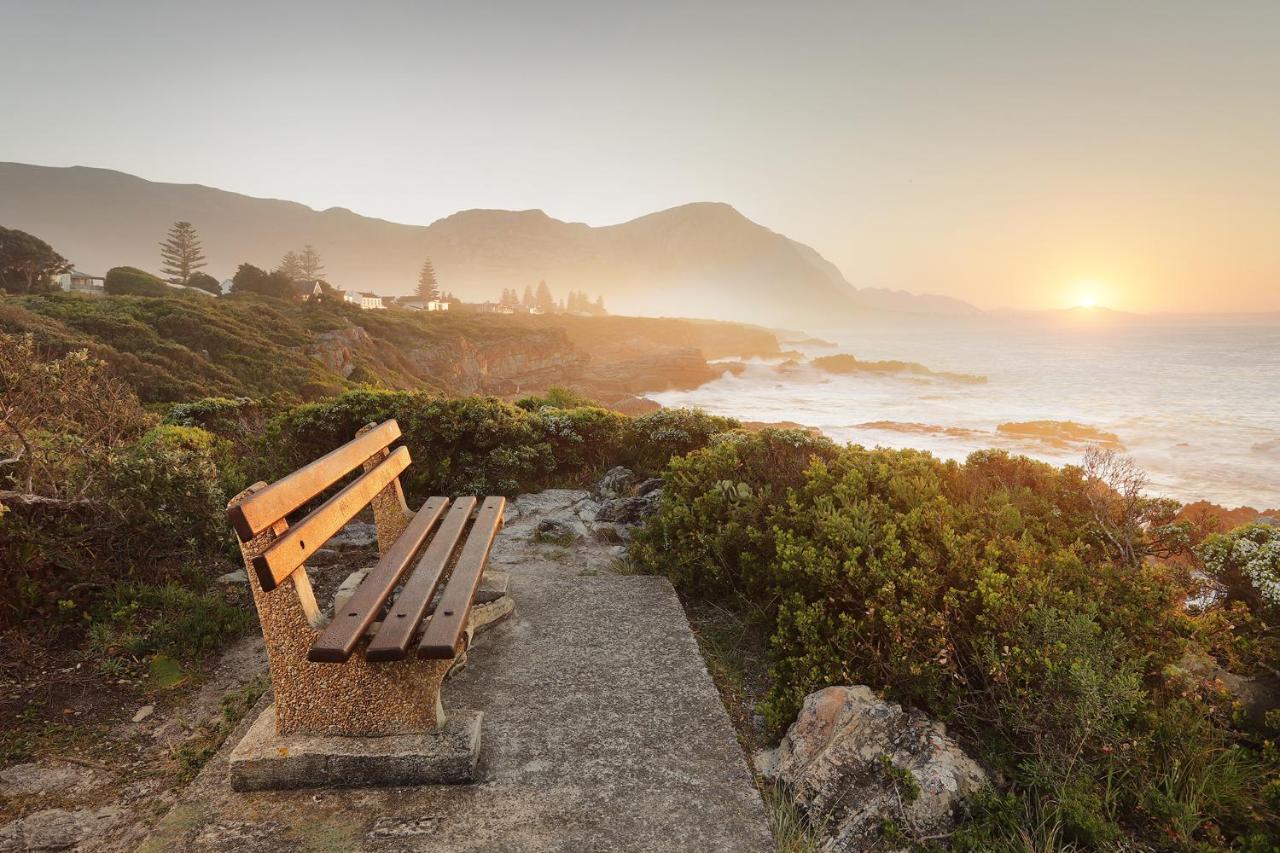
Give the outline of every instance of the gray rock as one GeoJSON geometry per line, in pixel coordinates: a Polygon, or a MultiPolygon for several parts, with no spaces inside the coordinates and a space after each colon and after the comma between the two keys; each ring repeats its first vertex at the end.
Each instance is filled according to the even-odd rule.
{"type": "Polygon", "coordinates": [[[376,545],[376,526],[371,523],[356,520],[350,522],[329,540],[328,544],[329,548],[340,552],[349,550],[369,548],[376,545]]]}
{"type": "Polygon", "coordinates": [[[331,548],[320,548],[311,555],[306,561],[308,566],[321,567],[332,565],[336,563],[340,560],[340,552],[331,548]]]}
{"type": "Polygon", "coordinates": [[[141,707],[132,718],[132,722],[137,723],[142,722],[153,714],[155,709],[154,704],[149,704],[141,707]]]}
{"type": "Polygon", "coordinates": [[[891,819],[910,839],[945,834],[955,828],[955,810],[963,799],[989,784],[983,770],[945,735],[945,727],[924,715],[878,699],[867,686],[829,687],[806,697],[802,710],[777,749],[758,753],[755,765],[765,777],[782,782],[805,811],[824,826],[823,852],[844,853],[881,848],[883,823],[891,819]]]}
{"type": "Polygon", "coordinates": [[[664,481],[660,478],[651,478],[644,481],[635,488],[635,493],[642,496],[647,495],[662,488],[664,481]]]}
{"type": "Polygon", "coordinates": [[[100,774],[92,769],[76,765],[27,763],[12,766],[0,772],[0,796],[7,797],[46,793],[56,791],[63,792],[91,787],[102,781],[100,774]]]}
{"type": "Polygon", "coordinates": [[[575,506],[590,497],[588,492],[581,490],[557,489],[549,489],[538,493],[520,495],[511,502],[522,522],[530,518],[558,514],[575,506]]]}
{"type": "Polygon", "coordinates": [[[617,466],[609,470],[597,483],[594,490],[596,495],[605,500],[622,497],[630,494],[631,487],[635,479],[634,473],[629,469],[621,466],[617,466]]]}
{"type": "Polygon", "coordinates": [[[113,805],[95,809],[82,809],[71,811],[60,809],[49,809],[33,813],[0,828],[0,851],[51,851],[68,849],[93,836],[101,833],[120,818],[121,809],[113,805]]]}
{"type": "Polygon", "coordinates": [[[594,539],[598,542],[613,545],[623,544],[623,539],[617,526],[608,523],[604,523],[596,526],[593,531],[594,539]]]}
{"type": "Polygon", "coordinates": [[[247,577],[244,569],[239,569],[222,575],[216,578],[216,582],[220,584],[236,584],[247,583],[247,577]]]}
{"type": "Polygon", "coordinates": [[[545,518],[537,524],[534,537],[536,541],[565,545],[570,545],[582,536],[582,528],[580,522],[576,524],[566,519],[558,518],[545,518]]]}
{"type": "Polygon", "coordinates": [[[585,524],[590,525],[596,521],[601,505],[599,502],[593,499],[587,499],[576,505],[574,509],[576,516],[585,524]]]}
{"type": "Polygon", "coordinates": [[[649,494],[611,499],[603,503],[597,515],[597,520],[626,525],[633,525],[641,522],[657,512],[661,493],[660,489],[649,494]]]}

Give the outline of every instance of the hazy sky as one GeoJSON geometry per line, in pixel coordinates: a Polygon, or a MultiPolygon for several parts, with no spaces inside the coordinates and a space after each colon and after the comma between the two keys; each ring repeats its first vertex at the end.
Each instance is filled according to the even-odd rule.
{"type": "Polygon", "coordinates": [[[568,3],[74,2],[0,0],[1,54],[0,160],[113,168],[157,180],[197,183],[420,224],[471,207],[540,208],[559,218],[603,225],[693,200],[726,200],[754,220],[819,249],[855,284],[951,294],[985,307],[1059,307],[1090,297],[1117,308],[1185,310],[1280,309],[1280,2],[869,3],[568,3]]]}

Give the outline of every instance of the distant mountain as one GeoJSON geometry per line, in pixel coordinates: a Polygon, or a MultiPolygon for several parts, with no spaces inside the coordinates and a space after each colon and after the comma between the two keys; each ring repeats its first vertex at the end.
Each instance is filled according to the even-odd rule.
{"type": "Polygon", "coordinates": [[[544,279],[558,297],[574,289],[602,296],[613,313],[719,318],[778,324],[833,324],[843,317],[875,312],[974,314],[975,308],[952,298],[855,288],[816,251],[751,221],[725,203],[694,203],[658,212],[616,225],[597,227],[557,220],[540,211],[467,210],[422,227],[361,216],[341,207],[318,211],[294,202],[255,198],[197,185],[157,183],[114,171],[82,167],[57,168],[0,162],[0,224],[40,235],[84,271],[98,273],[118,264],[154,269],[159,266],[158,244],[172,221],[191,220],[201,233],[211,275],[226,279],[242,261],[270,268],[287,251],[311,242],[324,257],[327,280],[341,287],[397,295],[412,291],[423,259],[430,256],[442,286],[466,300],[495,300],[503,288],[523,289],[544,279]]]}

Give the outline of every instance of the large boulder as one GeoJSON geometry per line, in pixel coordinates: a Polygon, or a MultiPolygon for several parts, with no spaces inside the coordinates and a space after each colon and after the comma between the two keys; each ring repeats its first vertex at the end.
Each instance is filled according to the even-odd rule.
{"type": "Polygon", "coordinates": [[[634,525],[640,523],[658,511],[662,489],[657,489],[646,494],[615,498],[603,502],[596,517],[598,521],[624,525],[634,525]]]}
{"type": "Polygon", "coordinates": [[[783,784],[809,816],[824,827],[824,852],[838,853],[909,846],[909,841],[945,834],[955,829],[955,809],[963,799],[989,784],[983,770],[945,735],[945,727],[922,714],[879,699],[867,686],[835,686],[808,695],[797,718],[777,748],[757,755],[757,767],[766,777],[783,784]],[[886,837],[885,827],[895,826],[898,832],[886,837]]]}
{"type": "Polygon", "coordinates": [[[605,473],[597,483],[595,487],[595,492],[598,497],[605,500],[618,498],[630,494],[635,478],[634,473],[628,468],[621,466],[617,466],[605,473]]]}

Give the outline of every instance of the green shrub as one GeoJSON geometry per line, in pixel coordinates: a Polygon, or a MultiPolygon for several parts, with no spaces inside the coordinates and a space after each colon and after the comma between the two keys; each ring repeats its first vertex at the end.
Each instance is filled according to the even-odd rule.
{"type": "Polygon", "coordinates": [[[1220,584],[1229,601],[1242,601],[1256,614],[1280,620],[1280,527],[1256,523],[1239,527],[1227,533],[1210,535],[1196,549],[1197,556],[1202,560],[1206,573],[1220,584]]]}
{"type": "Polygon", "coordinates": [[[529,411],[536,411],[545,407],[564,409],[572,409],[596,406],[595,402],[570,389],[559,387],[550,387],[542,397],[534,395],[524,397],[516,401],[515,405],[529,411]]]}
{"type": "Polygon", "coordinates": [[[164,557],[183,552],[207,551],[226,539],[224,514],[227,498],[222,483],[222,470],[229,460],[213,435],[199,428],[162,425],[147,432],[115,462],[111,469],[105,497],[120,522],[118,537],[126,541],[130,561],[141,564],[154,557],[164,557]]]}
{"type": "Polygon", "coordinates": [[[271,420],[263,446],[272,459],[268,478],[280,477],[350,440],[363,425],[395,417],[414,462],[401,479],[416,501],[432,494],[512,494],[558,485],[583,485],[611,465],[630,464],[644,474],[657,472],[672,457],[708,442],[712,435],[737,423],[698,412],[663,412],[633,420],[612,411],[593,407],[558,408],[546,405],[531,411],[490,397],[448,398],[423,392],[359,390],[320,402],[294,407],[271,420]]]}
{"type": "MultiPolygon", "coordinates": [[[[995,451],[974,454],[964,464],[940,461],[924,452],[837,447],[799,434],[766,431],[757,435],[731,434],[670,463],[660,512],[634,540],[630,554],[640,569],[668,574],[684,594],[742,608],[770,634],[770,690],[761,709],[776,731],[792,721],[805,695],[831,684],[867,684],[946,721],[950,730],[1009,782],[1014,799],[985,798],[956,842],[963,849],[1019,849],[1032,838],[1036,849],[1125,847],[1138,837],[1146,842],[1212,843],[1219,832],[1239,838],[1263,833],[1277,813],[1262,795],[1267,777],[1257,751],[1225,752],[1235,733],[1209,700],[1190,718],[1180,691],[1163,685],[1165,667],[1178,658],[1195,625],[1182,608],[1181,574],[1158,563],[1122,561],[1092,521],[1099,485],[1075,468],[1062,469],[995,451]]],[[[1126,549],[1143,554],[1164,531],[1137,526],[1126,549]]]]}
{"type": "Polygon", "coordinates": [[[106,293],[113,295],[123,295],[161,297],[169,295],[172,291],[163,280],[154,275],[133,267],[124,266],[111,268],[105,276],[104,287],[106,293]]]}

